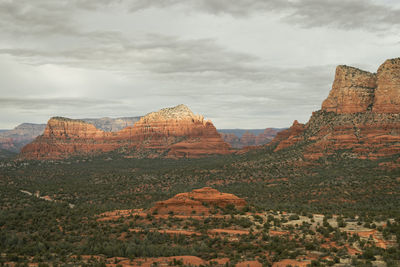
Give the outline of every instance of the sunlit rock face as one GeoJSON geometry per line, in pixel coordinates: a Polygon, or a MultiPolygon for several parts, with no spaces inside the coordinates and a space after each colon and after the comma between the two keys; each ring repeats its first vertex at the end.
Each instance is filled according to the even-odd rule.
{"type": "Polygon", "coordinates": [[[377,74],[377,89],[376,87],[374,102],[373,107],[373,111],[377,113],[400,113],[400,57],[395,59],[390,59],[384,62],[379,68],[377,74]]]}
{"type": "Polygon", "coordinates": [[[313,113],[309,121],[304,125],[296,123],[289,129],[278,134],[271,143],[277,151],[290,147],[296,144],[303,144],[302,152],[305,159],[315,160],[327,155],[331,155],[339,151],[345,151],[348,155],[353,157],[375,159],[394,155],[400,152],[400,58],[388,60],[378,68],[377,75],[350,67],[344,66],[337,67],[334,84],[328,98],[323,102],[321,110],[313,113]]]}
{"type": "Polygon", "coordinates": [[[376,76],[375,74],[360,70],[356,68],[340,65],[336,69],[335,79],[331,90],[327,99],[322,103],[322,111],[335,112],[340,114],[364,112],[371,108],[374,100],[374,94],[376,86],[376,76]]]}

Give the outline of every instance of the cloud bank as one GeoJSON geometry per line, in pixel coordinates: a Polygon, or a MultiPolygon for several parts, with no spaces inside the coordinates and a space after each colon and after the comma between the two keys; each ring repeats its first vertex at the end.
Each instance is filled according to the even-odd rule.
{"type": "Polygon", "coordinates": [[[318,109],[321,102],[328,94],[336,64],[354,65],[372,71],[386,58],[398,57],[400,6],[393,1],[340,0],[334,1],[308,0],[242,0],[233,2],[225,0],[53,0],[1,0],[0,5],[0,69],[5,75],[1,85],[0,111],[7,116],[0,120],[0,128],[9,128],[26,121],[43,122],[51,115],[84,117],[91,116],[136,116],[168,106],[184,103],[211,119],[221,128],[287,127],[295,119],[306,121],[312,111],[318,109]]]}

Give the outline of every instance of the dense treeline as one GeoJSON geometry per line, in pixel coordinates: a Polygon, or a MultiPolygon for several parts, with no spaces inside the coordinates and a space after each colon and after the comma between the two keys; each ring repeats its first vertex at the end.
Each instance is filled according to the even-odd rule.
{"type": "MultiPolygon", "coordinates": [[[[210,238],[185,239],[149,232],[129,236],[128,240],[118,240],[118,233],[127,229],[118,229],[97,223],[95,216],[101,212],[119,209],[146,208],[152,206],[155,201],[164,200],[178,193],[205,186],[211,186],[223,192],[233,193],[246,199],[255,211],[280,210],[306,215],[311,213],[336,214],[351,218],[358,216],[363,221],[386,221],[389,217],[400,221],[400,173],[398,169],[383,168],[380,163],[385,160],[374,161],[347,158],[340,153],[310,164],[304,161],[296,150],[290,152],[272,153],[268,149],[261,151],[255,151],[242,155],[194,159],[171,160],[167,159],[126,159],[114,154],[84,159],[80,158],[50,162],[22,162],[4,161],[0,163],[0,250],[8,255],[3,261],[14,259],[24,261],[18,255],[37,257],[36,262],[62,260],[71,255],[96,254],[131,257],[152,256],[195,255],[205,258],[215,256],[215,250],[222,249],[224,242],[210,238]],[[46,201],[37,197],[46,195],[51,201],[46,201]],[[211,243],[215,245],[213,251],[209,249],[211,243]]],[[[279,238],[270,243],[246,246],[234,243],[234,251],[254,257],[260,249],[276,252],[277,258],[294,257],[293,251],[299,245],[285,239],[279,238]]],[[[251,227],[252,223],[245,220],[232,219],[227,221],[215,220],[191,226],[201,232],[211,228],[233,225],[244,228],[251,227]]],[[[399,251],[395,250],[372,252],[375,256],[378,252],[389,262],[399,260],[399,251]]],[[[400,236],[398,223],[393,223],[383,230],[383,234],[400,236]]],[[[323,235],[327,230],[319,229],[323,235]]],[[[228,254],[235,260],[235,254],[228,254]]],[[[384,159],[390,162],[394,159],[384,159]]],[[[268,240],[273,237],[263,237],[268,240]]]]}

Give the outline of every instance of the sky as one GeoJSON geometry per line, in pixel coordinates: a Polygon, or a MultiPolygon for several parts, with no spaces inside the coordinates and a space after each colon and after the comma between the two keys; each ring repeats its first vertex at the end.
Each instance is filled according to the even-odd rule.
{"type": "Polygon", "coordinates": [[[330,91],[336,65],[345,64],[373,72],[387,59],[400,57],[400,1],[394,0],[147,0],[0,0],[0,129],[10,129],[23,122],[44,123],[52,116],[63,116],[73,118],[138,116],[167,107],[185,103],[195,113],[211,120],[217,128],[246,128],[289,127],[294,120],[306,122],[313,111],[318,110],[330,91]]]}

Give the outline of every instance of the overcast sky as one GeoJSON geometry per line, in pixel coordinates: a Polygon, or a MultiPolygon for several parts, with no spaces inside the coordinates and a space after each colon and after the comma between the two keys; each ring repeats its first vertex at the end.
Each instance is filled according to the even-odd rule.
{"type": "Polygon", "coordinates": [[[258,128],[290,126],[295,119],[305,123],[313,111],[320,109],[320,105],[329,93],[336,65],[343,64],[350,65],[374,72],[385,59],[400,57],[400,1],[392,0],[173,0],[0,0],[0,129],[12,128],[22,122],[44,123],[53,115],[75,118],[136,116],[183,103],[189,106],[193,112],[212,120],[217,128],[258,128]]]}

